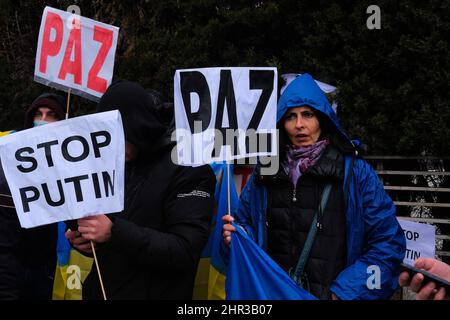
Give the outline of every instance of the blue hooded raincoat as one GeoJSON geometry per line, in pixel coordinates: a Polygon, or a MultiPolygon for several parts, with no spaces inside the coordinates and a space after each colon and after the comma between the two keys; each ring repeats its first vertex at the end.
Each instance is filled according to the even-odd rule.
{"type": "MultiPolygon", "coordinates": [[[[396,209],[393,202],[385,192],[383,186],[378,177],[370,165],[362,159],[356,157],[357,153],[355,148],[355,154],[345,156],[344,192],[348,190],[345,201],[346,205],[347,266],[338,276],[329,288],[339,299],[356,300],[389,299],[398,286],[399,266],[404,257],[406,248],[404,234],[396,218],[396,209]]],[[[288,108],[306,105],[320,111],[329,118],[343,138],[354,145],[347,137],[341,128],[336,115],[324,94],[309,74],[303,74],[295,79],[286,89],[278,102],[277,122],[281,120],[288,108]]],[[[262,248],[266,249],[266,231],[265,226],[267,203],[267,191],[265,187],[255,183],[252,175],[241,195],[236,221],[245,228],[252,239],[262,248]]]]}

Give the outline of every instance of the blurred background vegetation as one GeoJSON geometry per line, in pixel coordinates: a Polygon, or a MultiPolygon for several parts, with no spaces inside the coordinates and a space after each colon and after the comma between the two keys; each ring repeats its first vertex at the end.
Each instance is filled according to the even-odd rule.
{"type": "MultiPolygon", "coordinates": [[[[240,66],[277,66],[279,74],[308,72],[317,79],[338,87],[338,114],[344,127],[352,138],[359,138],[368,146],[369,154],[428,155],[450,155],[450,0],[333,1],[313,0],[301,1],[183,0],[41,1],[20,1],[0,0],[0,131],[21,128],[24,110],[36,96],[49,88],[33,82],[33,77],[37,40],[42,13],[46,5],[63,10],[74,4],[80,7],[82,16],[120,27],[115,64],[114,79],[122,78],[138,82],[145,87],[160,91],[168,102],[173,101],[173,76],[176,69],[201,67],[240,66]],[[381,9],[381,30],[369,30],[366,25],[368,5],[377,4],[381,9]]],[[[77,115],[93,112],[96,104],[80,97],[73,97],[72,102],[77,115]]]]}

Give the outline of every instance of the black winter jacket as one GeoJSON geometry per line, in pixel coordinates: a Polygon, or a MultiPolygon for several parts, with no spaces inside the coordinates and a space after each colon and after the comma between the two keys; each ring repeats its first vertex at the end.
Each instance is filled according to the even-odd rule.
{"type": "Polygon", "coordinates": [[[256,179],[265,184],[268,191],[267,232],[268,254],[287,272],[294,270],[304,246],[314,216],[318,210],[322,192],[326,184],[330,183],[332,187],[328,202],[321,220],[323,228],[317,231],[305,270],[311,293],[321,299],[331,299],[329,288],[332,282],[346,266],[346,222],[343,199],[342,182],[344,174],[344,164],[343,157],[337,148],[329,145],[324,151],[318,162],[300,177],[295,188],[282,167],[277,175],[262,177],[257,175],[256,179]]]}
{"type": "MultiPolygon", "coordinates": [[[[123,212],[107,216],[113,221],[110,240],[106,243],[98,246],[97,253],[107,299],[191,299],[195,275],[201,252],[209,236],[210,220],[214,205],[215,177],[209,165],[195,168],[176,166],[171,159],[171,146],[164,143],[165,132],[161,127],[161,122],[150,110],[145,91],[138,85],[124,81],[112,84],[99,103],[98,111],[120,109],[125,130],[125,139],[139,148],[138,159],[126,164],[125,198],[125,208],[123,212]]],[[[103,299],[96,269],[94,265],[83,286],[83,299],[103,299]]]]}

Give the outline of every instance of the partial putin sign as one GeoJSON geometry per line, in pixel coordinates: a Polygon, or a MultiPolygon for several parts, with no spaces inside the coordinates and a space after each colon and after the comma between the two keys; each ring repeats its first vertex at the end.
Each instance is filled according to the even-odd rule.
{"type": "Polygon", "coordinates": [[[92,100],[97,101],[104,93],[112,80],[114,65],[114,60],[117,43],[119,28],[50,7],[45,7],[39,33],[34,76],[35,81],[50,86],[67,91],[71,89],[73,93],[80,95],[92,100]]]}

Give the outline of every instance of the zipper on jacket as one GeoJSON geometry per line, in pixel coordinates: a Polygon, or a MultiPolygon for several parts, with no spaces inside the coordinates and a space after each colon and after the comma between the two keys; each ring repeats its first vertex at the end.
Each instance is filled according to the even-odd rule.
{"type": "Polygon", "coordinates": [[[296,187],[293,188],[292,202],[296,202],[297,201],[296,194],[296,187]]]}

